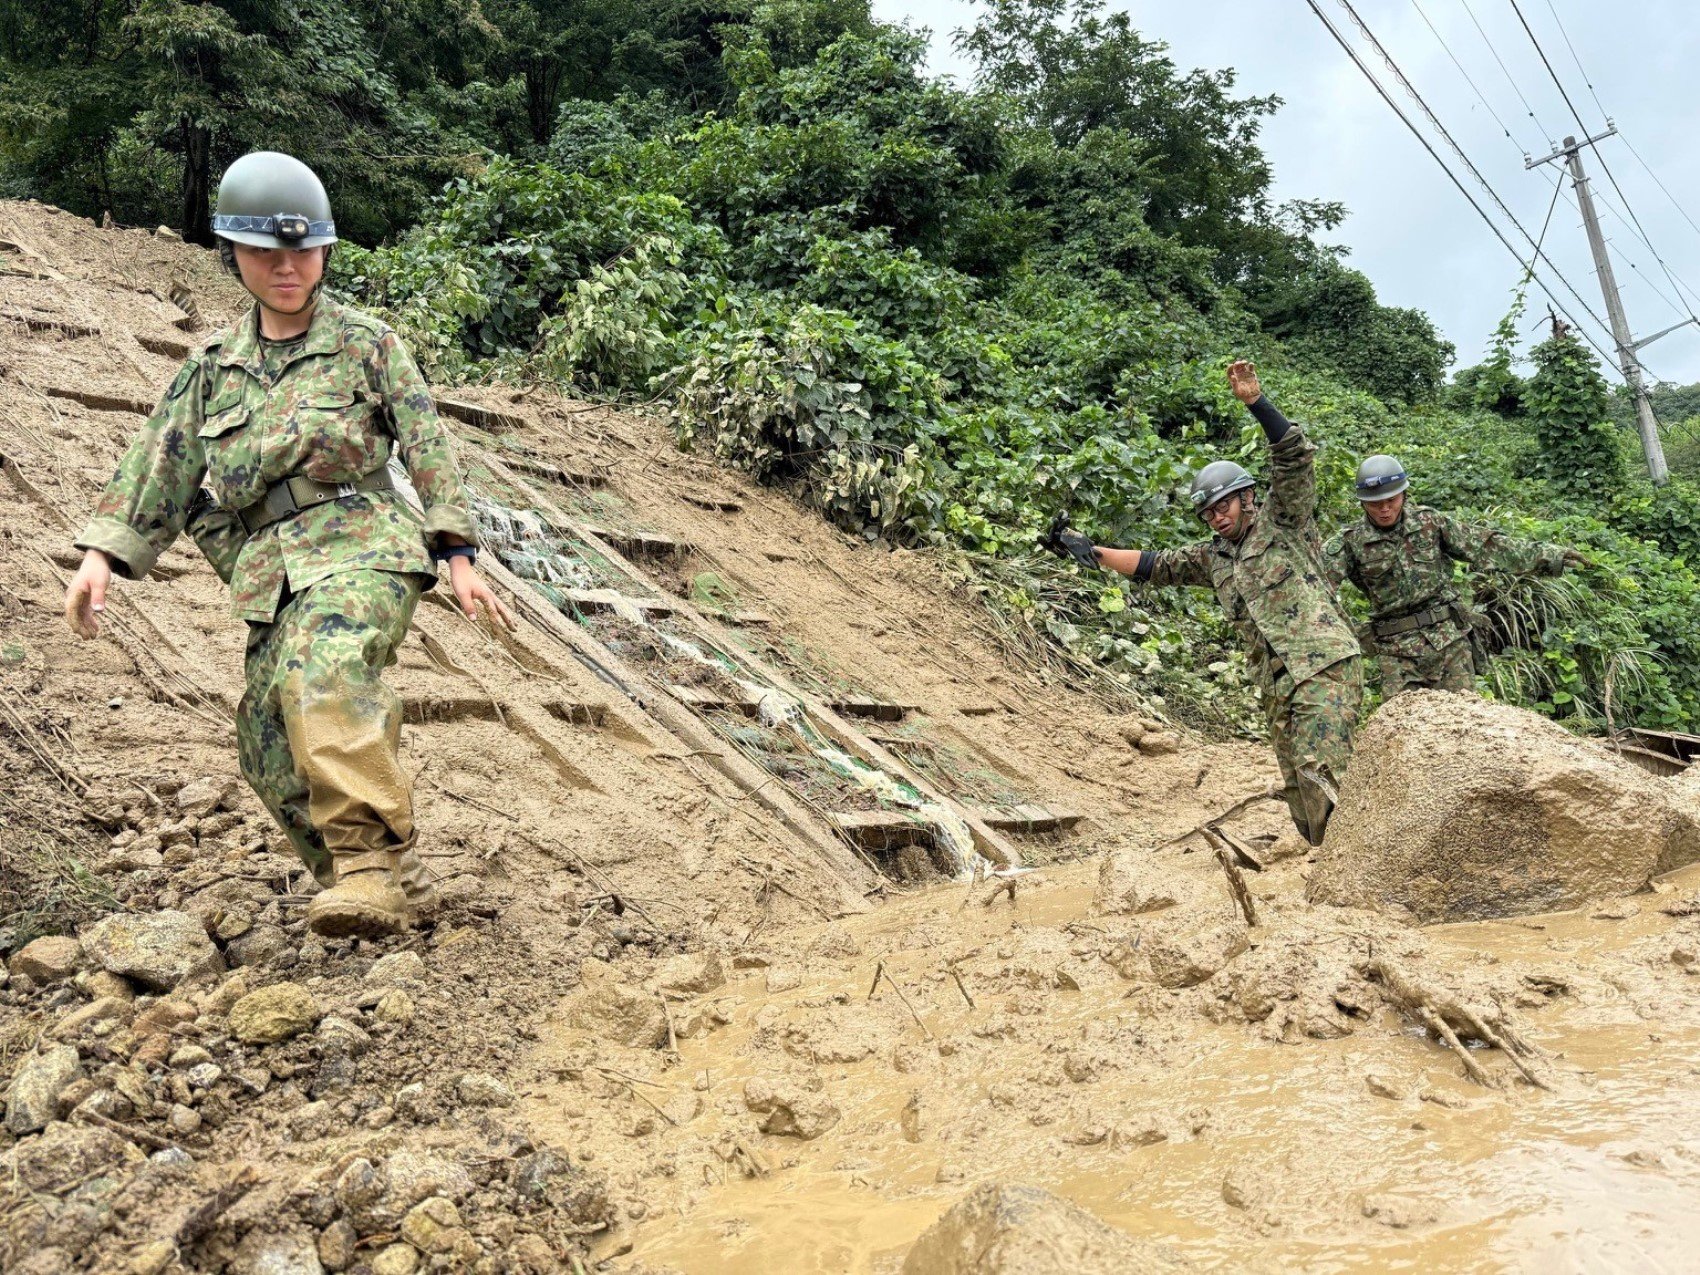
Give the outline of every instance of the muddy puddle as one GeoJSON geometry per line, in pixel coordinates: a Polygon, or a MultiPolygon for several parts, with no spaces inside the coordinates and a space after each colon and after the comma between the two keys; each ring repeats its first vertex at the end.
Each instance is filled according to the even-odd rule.
{"type": "MultiPolygon", "coordinates": [[[[663,1051],[620,1050],[573,1031],[545,1032],[537,1060],[560,1079],[533,1095],[528,1113],[548,1133],[596,1160],[623,1192],[631,1224],[606,1251],[632,1246],[615,1267],[629,1270],[893,1272],[914,1238],[978,1181],[1048,1187],[1134,1235],[1164,1239],[1203,1269],[1527,1271],[1691,1269],[1700,1234],[1700,1002],[1672,954],[1697,923],[1661,913],[1652,894],[1614,919],[1582,913],[1426,930],[1431,967],[1472,967],[1521,982],[1527,1034],[1550,1058],[1554,1091],[1469,1084],[1454,1056],[1385,1011],[1342,1038],[1281,1042],[1212,1010],[1211,986],[1172,990],[1128,983],[1092,958],[1113,919],[1094,915],[1092,865],[1047,869],[989,907],[958,883],[899,899],[875,913],[757,943],[723,988],[694,1000],[728,1022],[700,1033],[684,1004],[671,1012],[684,1031],[672,1066],[663,1051]],[[817,1088],[839,1117],[813,1140],[763,1135],[744,1100],[746,1082],[766,1077],[817,1088]],[[738,1146],[769,1171],[753,1177],[738,1146]]],[[[1300,915],[1295,867],[1259,880],[1271,918],[1252,932],[1253,952],[1300,915]]],[[[1700,870],[1672,880],[1669,898],[1694,894],[1700,870]]]]}

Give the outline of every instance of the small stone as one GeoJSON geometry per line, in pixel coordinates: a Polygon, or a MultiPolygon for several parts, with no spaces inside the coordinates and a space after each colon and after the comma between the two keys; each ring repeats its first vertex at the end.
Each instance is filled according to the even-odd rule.
{"type": "Polygon", "coordinates": [[[426,976],[426,967],[423,959],[416,951],[401,951],[384,956],[375,962],[366,976],[365,982],[377,985],[392,985],[408,983],[423,983],[426,976]]]}
{"type": "Polygon", "coordinates": [[[78,1050],[70,1045],[59,1045],[45,1051],[27,1055],[14,1074],[7,1097],[6,1128],[16,1137],[45,1128],[58,1115],[58,1097],[81,1073],[78,1050]]]}
{"type": "Polygon", "coordinates": [[[192,1108],[178,1102],[172,1106],[168,1119],[168,1124],[174,1132],[184,1136],[196,1133],[202,1126],[202,1116],[192,1108]]]}
{"type": "Polygon", "coordinates": [[[351,1223],[344,1219],[339,1219],[326,1228],[319,1237],[317,1249],[320,1262],[330,1272],[341,1272],[353,1264],[356,1254],[357,1233],[351,1223]]]}
{"type": "Polygon", "coordinates": [[[212,1054],[201,1045],[187,1044],[178,1048],[170,1055],[169,1064],[174,1068],[185,1070],[212,1062],[212,1054]]]}
{"type": "Polygon", "coordinates": [[[112,998],[128,1001],[134,1001],[136,993],[128,980],[104,970],[96,970],[84,976],[83,990],[93,1000],[112,998]]]}
{"type": "Polygon", "coordinates": [[[1235,958],[1247,950],[1248,942],[1245,927],[1235,922],[1204,929],[1184,923],[1154,926],[1146,933],[1145,950],[1154,980],[1162,987],[1175,988],[1190,987],[1207,980],[1235,958]]]}
{"type": "Polygon", "coordinates": [[[170,1240],[156,1240],[141,1247],[132,1254],[127,1270],[129,1275],[160,1275],[170,1267],[177,1257],[177,1247],[170,1240]]]}
{"type": "Polygon", "coordinates": [[[401,1226],[401,1237],[424,1253],[447,1252],[454,1247],[454,1236],[447,1233],[461,1227],[460,1213],[452,1202],[441,1198],[431,1198],[422,1202],[408,1213],[401,1226]]]}
{"type": "Polygon", "coordinates": [[[1620,898],[1606,901],[1596,906],[1589,914],[1591,919],[1600,920],[1623,920],[1630,919],[1639,914],[1641,908],[1634,901],[1620,898]]]}
{"type": "Polygon", "coordinates": [[[297,984],[285,982],[259,989],[241,998],[231,1009],[229,1019],[231,1033],[246,1043],[276,1043],[290,1038],[312,1027],[320,1011],[311,993],[297,984]]]}
{"type": "Polygon", "coordinates": [[[765,1116],[760,1126],[763,1132],[779,1136],[790,1136],[805,1140],[818,1138],[840,1120],[841,1112],[824,1094],[807,1090],[789,1081],[754,1077],[745,1084],[744,1103],[752,1111],[765,1116]]]}
{"type": "Polygon", "coordinates": [[[189,1083],[197,1089],[206,1090],[219,1081],[223,1075],[223,1069],[216,1064],[208,1062],[190,1068],[186,1074],[189,1083]]]}
{"type": "Polygon", "coordinates": [[[193,1005],[179,998],[167,997],[156,1001],[138,1013],[131,1027],[138,1038],[168,1034],[173,1027],[196,1020],[199,1012],[193,1005]]]}
{"type": "Polygon", "coordinates": [[[662,963],[654,979],[654,985],[662,989],[691,994],[701,994],[713,991],[726,984],[726,976],[720,954],[712,949],[701,952],[672,957],[662,963]]]}
{"type": "Polygon", "coordinates": [[[200,818],[210,815],[225,802],[235,786],[235,780],[227,777],[208,776],[193,780],[180,789],[176,797],[177,808],[181,816],[200,818]]]}
{"type": "Polygon", "coordinates": [[[1371,1093],[1383,1098],[1395,1100],[1403,1099],[1406,1095],[1403,1088],[1391,1080],[1376,1073],[1367,1073],[1365,1077],[1365,1083],[1371,1093]]]}
{"type": "Polygon", "coordinates": [[[330,1102],[321,1100],[309,1103],[290,1113],[287,1119],[288,1128],[296,1141],[312,1141],[327,1135],[335,1118],[335,1111],[330,1102]]]}
{"type": "Polygon", "coordinates": [[[379,1106],[367,1112],[361,1118],[360,1123],[363,1128],[374,1131],[388,1127],[394,1121],[396,1114],[394,1108],[387,1106],[379,1106]]]}
{"type": "Polygon", "coordinates": [[[499,1079],[485,1073],[470,1073],[461,1077],[456,1088],[461,1102],[471,1106],[486,1107],[508,1107],[514,1104],[515,1096],[511,1088],[499,1079]]]}
{"type": "Polygon", "coordinates": [[[803,981],[801,968],[795,966],[777,966],[769,968],[766,978],[766,990],[770,993],[778,993],[793,990],[801,986],[803,981]]]}
{"type": "Polygon", "coordinates": [[[56,1040],[73,1041],[85,1033],[102,1034],[94,1030],[104,1023],[109,1031],[112,1026],[129,1019],[134,1011],[130,1001],[108,997],[96,1000],[77,1009],[54,1025],[50,1034],[56,1040]]]}
{"type": "Polygon", "coordinates": [[[320,1022],[316,1033],[323,1051],[328,1055],[352,1058],[362,1057],[371,1047],[371,1037],[364,1029],[344,1018],[333,1015],[327,1017],[320,1022]]]}
{"type": "Polygon", "coordinates": [[[373,1010],[373,1017],[379,1022],[404,1027],[412,1023],[414,1016],[414,1006],[411,997],[403,990],[396,988],[388,991],[380,998],[373,1010]]]}
{"type": "Polygon", "coordinates": [[[280,1232],[257,1227],[248,1233],[239,1244],[227,1270],[229,1275],[322,1275],[323,1268],[318,1257],[316,1244],[308,1235],[297,1232],[280,1232]]]}
{"type": "Polygon", "coordinates": [[[374,1257],[371,1264],[372,1275],[414,1275],[419,1265],[419,1252],[407,1243],[395,1243],[387,1246],[374,1257]]]}
{"type": "Polygon", "coordinates": [[[1181,741],[1177,734],[1165,731],[1143,733],[1138,741],[1137,746],[1140,753],[1147,756],[1158,756],[1171,755],[1179,752],[1181,748],[1181,741]]]}
{"type": "Polygon", "coordinates": [[[262,966],[274,962],[289,946],[287,936],[280,926],[268,923],[254,923],[229,942],[226,951],[227,957],[232,965],[243,967],[262,966]]]}
{"type": "Polygon", "coordinates": [[[1438,1216],[1435,1209],[1422,1201],[1392,1194],[1380,1194],[1365,1198],[1362,1207],[1363,1216],[1394,1229],[1405,1229],[1415,1225],[1422,1225],[1434,1222],[1438,1216]]]}
{"type": "Polygon", "coordinates": [[[417,1121],[429,1118],[427,1094],[423,1083],[415,1082],[401,1088],[394,1096],[393,1105],[397,1114],[405,1118],[417,1121]]]}
{"type": "Polygon", "coordinates": [[[666,1015],[657,996],[632,986],[611,966],[594,958],[586,958],[581,964],[581,989],[568,1005],[566,1016],[568,1024],[629,1048],[657,1048],[667,1039],[666,1015]]]}
{"type": "Polygon", "coordinates": [[[122,697],[112,697],[107,702],[107,707],[112,710],[117,710],[122,708],[124,702],[122,697]]]}
{"type": "Polygon", "coordinates": [[[170,991],[192,975],[223,971],[223,959],[198,920],[183,912],[166,910],[147,913],[117,913],[86,926],[81,935],[83,948],[94,961],[110,972],[127,977],[155,991],[170,991]]]}
{"type": "Polygon", "coordinates": [[[82,947],[76,938],[61,936],[46,936],[34,940],[12,956],[7,967],[12,974],[24,974],[40,985],[47,985],[70,977],[76,973],[82,962],[82,947]]]}

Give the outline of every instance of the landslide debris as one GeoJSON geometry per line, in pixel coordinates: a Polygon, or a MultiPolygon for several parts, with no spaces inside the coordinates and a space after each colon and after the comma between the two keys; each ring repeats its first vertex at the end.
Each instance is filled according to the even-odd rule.
{"type": "Polygon", "coordinates": [[[1188,1270],[1190,1265],[1160,1245],[1138,1240],[1110,1226],[1083,1209],[1040,1188],[987,1184],[980,1186],[951,1208],[915,1242],[902,1265],[902,1275],[1038,1275],[1042,1272],[1067,1272],[1071,1275],[1141,1275],[1188,1270]]]}
{"type": "Polygon", "coordinates": [[[1670,786],[1535,713],[1469,696],[1415,690],[1389,700],[1363,729],[1308,890],[1310,901],[1355,907],[1398,910],[1424,924],[1505,917],[1559,910],[1644,889],[1654,875],[1700,860],[1700,821],[1676,799],[1670,786]]]}

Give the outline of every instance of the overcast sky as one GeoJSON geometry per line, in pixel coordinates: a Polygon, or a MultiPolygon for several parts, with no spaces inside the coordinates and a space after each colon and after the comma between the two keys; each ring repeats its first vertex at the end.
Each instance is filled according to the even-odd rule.
{"type": "MultiPolygon", "coordinates": [[[[1421,307],[1457,346],[1459,366],[1479,361],[1491,331],[1506,310],[1520,267],[1345,55],[1303,0],[1112,0],[1148,38],[1164,40],[1181,68],[1233,66],[1244,95],[1279,94],[1286,104],[1266,124],[1262,143],[1275,168],[1275,198],[1311,197],[1341,200],[1350,214],[1334,238],[1352,248],[1349,262],[1370,276],[1383,303],[1421,307]]],[[[1683,214],[1700,223],[1700,153],[1695,144],[1695,67],[1700,64],[1700,22],[1692,5],[1670,0],[1518,0],[1590,133],[1603,128],[1604,118],[1555,22],[1555,9],[1604,108],[1684,210],[1679,211],[1620,138],[1599,145],[1649,240],[1681,286],[1674,286],[1624,219],[1626,211],[1592,152],[1582,154],[1600,209],[1632,331],[1638,339],[1700,310],[1700,234],[1683,214]]],[[[1539,157],[1579,129],[1507,0],[1354,0],[1357,11],[1516,217],[1536,236],[1553,197],[1555,168],[1525,172],[1524,147],[1539,157]],[[1510,142],[1442,46],[1442,38],[1516,140],[1510,142]]],[[[973,22],[975,9],[967,0],[873,0],[878,17],[932,30],[932,71],[968,83],[973,69],[952,49],[952,32],[973,22]]],[[[1555,264],[1602,320],[1606,310],[1567,179],[1543,246],[1555,264]]],[[[1644,349],[1642,362],[1662,380],[1700,382],[1700,328],[1690,326],[1644,349]]],[[[1420,127],[1420,114],[1335,0],[1319,2],[1420,127]]],[[[1548,278],[1554,293],[1608,351],[1612,343],[1557,280],[1548,278]]],[[[1440,140],[1424,132],[1490,214],[1498,212],[1440,140]]],[[[1546,298],[1532,288],[1526,331],[1546,312],[1546,298]]],[[[1512,243],[1527,248],[1517,231],[1499,219],[1512,243]]]]}

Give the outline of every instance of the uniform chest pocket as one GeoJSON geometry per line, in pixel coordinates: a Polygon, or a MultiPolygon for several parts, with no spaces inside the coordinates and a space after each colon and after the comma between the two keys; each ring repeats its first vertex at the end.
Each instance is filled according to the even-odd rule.
{"type": "Polygon", "coordinates": [[[1400,546],[1390,541],[1381,541],[1365,545],[1359,555],[1361,581],[1366,593],[1374,593],[1378,587],[1384,587],[1394,582],[1398,576],[1402,556],[1400,546]]]}
{"type": "Polygon", "coordinates": [[[234,508],[250,503],[264,492],[260,473],[262,450],[255,430],[247,428],[250,422],[250,412],[238,403],[222,410],[209,412],[198,434],[205,454],[209,484],[223,506],[234,508]]]}
{"type": "Polygon", "coordinates": [[[290,419],[290,431],[301,459],[300,470],[310,477],[323,482],[352,482],[383,466],[389,458],[389,440],[380,406],[369,392],[362,390],[333,390],[305,393],[297,403],[290,419]]]}

